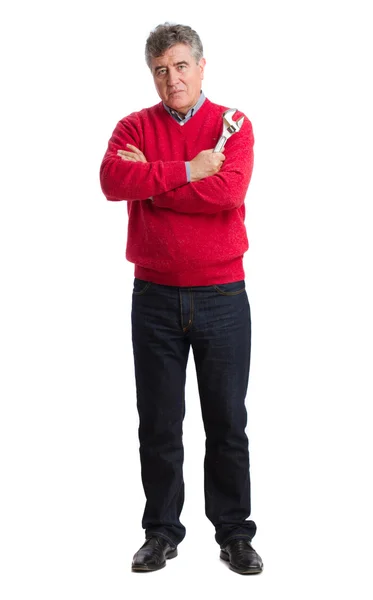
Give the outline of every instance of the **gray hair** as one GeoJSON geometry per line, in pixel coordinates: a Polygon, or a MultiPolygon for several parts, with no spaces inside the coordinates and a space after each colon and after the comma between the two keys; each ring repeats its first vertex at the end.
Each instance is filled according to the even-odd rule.
{"type": "Polygon", "coordinates": [[[145,57],[147,65],[151,70],[151,59],[162,56],[167,50],[177,44],[181,43],[190,47],[191,53],[197,64],[203,56],[203,48],[201,40],[197,33],[191,27],[178,24],[172,24],[167,22],[158,26],[149,34],[145,48],[145,57]]]}

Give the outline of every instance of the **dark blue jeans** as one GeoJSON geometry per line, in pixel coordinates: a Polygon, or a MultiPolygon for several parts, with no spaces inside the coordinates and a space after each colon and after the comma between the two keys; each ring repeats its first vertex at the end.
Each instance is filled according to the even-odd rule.
{"type": "Polygon", "coordinates": [[[141,472],[146,501],[142,524],[147,538],[155,534],[165,537],[175,546],[185,537],[185,528],[180,521],[184,498],[182,428],[185,411],[185,394],[186,370],[190,346],[193,350],[206,440],[206,450],[204,463],[205,485],[205,513],[215,527],[217,543],[222,547],[232,538],[242,537],[251,540],[255,534],[256,526],[250,519],[250,488],[248,440],[245,431],[247,420],[245,404],[249,374],[251,337],[250,309],[244,281],[200,287],[179,287],[160,285],[135,278],[132,302],[132,334],[138,407],[141,472]]]}

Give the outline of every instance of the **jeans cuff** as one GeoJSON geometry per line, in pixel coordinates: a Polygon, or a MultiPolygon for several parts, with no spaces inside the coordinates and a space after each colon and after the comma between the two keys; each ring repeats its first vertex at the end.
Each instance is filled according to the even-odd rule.
{"type": "Polygon", "coordinates": [[[250,542],[252,541],[252,537],[249,536],[244,534],[237,534],[229,537],[222,543],[220,544],[220,548],[223,549],[233,540],[236,539],[246,539],[250,542]]]}
{"type": "Polygon", "coordinates": [[[153,531],[146,534],[146,540],[147,540],[153,537],[161,537],[167,541],[172,547],[174,550],[177,546],[177,544],[166,535],[163,533],[162,533],[155,531],[153,533],[153,531]]]}

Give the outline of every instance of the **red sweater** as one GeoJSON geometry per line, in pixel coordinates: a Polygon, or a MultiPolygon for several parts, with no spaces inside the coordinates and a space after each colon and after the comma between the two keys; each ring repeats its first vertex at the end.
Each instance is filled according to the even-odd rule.
{"type": "MultiPolygon", "coordinates": [[[[100,170],[101,187],[106,198],[113,201],[128,200],[128,229],[126,259],[135,264],[135,277],[161,284],[175,286],[203,286],[244,280],[243,255],[248,250],[248,240],[244,223],[245,215],[244,202],[253,167],[253,147],[254,141],[251,123],[246,116],[240,131],[236,133],[227,141],[224,151],[226,158],[219,173],[195,182],[187,182],[185,162],[193,159],[200,151],[215,147],[222,132],[224,106],[216,105],[206,99],[196,114],[182,126],[167,112],[161,102],[153,107],[136,112],[119,121],[110,140],[100,170]],[[117,154],[117,149],[126,149],[126,143],[133,144],[144,153],[148,163],[124,161],[117,154]]],[[[242,112],[233,116],[239,118],[242,112]]]]}

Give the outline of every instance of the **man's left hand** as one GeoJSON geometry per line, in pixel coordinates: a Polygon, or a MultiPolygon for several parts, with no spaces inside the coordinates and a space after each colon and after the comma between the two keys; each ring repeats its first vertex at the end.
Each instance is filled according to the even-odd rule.
{"type": "Polygon", "coordinates": [[[142,152],[134,146],[130,144],[125,145],[132,150],[131,151],[123,150],[118,150],[117,153],[121,158],[123,160],[135,162],[141,162],[145,163],[147,162],[146,158],[142,152]]]}

